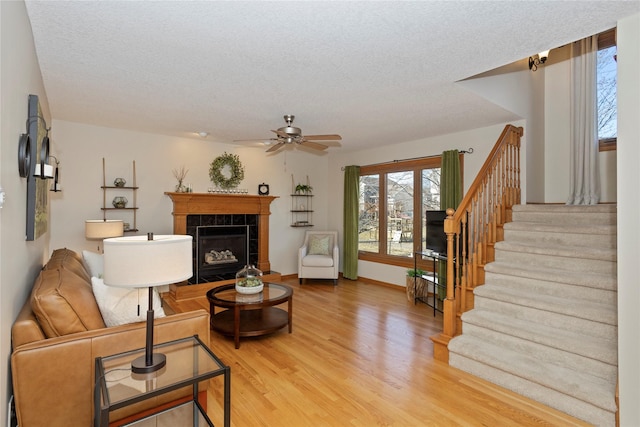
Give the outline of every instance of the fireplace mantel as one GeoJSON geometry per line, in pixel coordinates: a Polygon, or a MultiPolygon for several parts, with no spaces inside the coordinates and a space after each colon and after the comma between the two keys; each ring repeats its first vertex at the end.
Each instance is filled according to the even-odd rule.
{"type": "Polygon", "coordinates": [[[258,263],[257,267],[265,272],[271,270],[269,258],[269,225],[270,205],[278,196],[264,196],[240,194],[196,193],[186,193],[166,192],[173,202],[173,234],[187,234],[187,215],[226,214],[250,214],[259,216],[258,228],[259,236],[258,263]]]}

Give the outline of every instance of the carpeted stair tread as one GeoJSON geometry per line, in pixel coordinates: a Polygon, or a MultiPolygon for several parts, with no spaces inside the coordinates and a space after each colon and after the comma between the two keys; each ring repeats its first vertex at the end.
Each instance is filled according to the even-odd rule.
{"type": "Polygon", "coordinates": [[[543,311],[565,315],[601,323],[613,326],[617,326],[617,310],[609,304],[584,300],[577,304],[573,301],[568,299],[554,296],[537,294],[520,289],[516,289],[492,284],[486,284],[475,289],[474,294],[478,297],[488,298],[517,305],[533,308],[543,311]]]}
{"type": "Polygon", "coordinates": [[[486,265],[484,269],[487,272],[517,277],[547,281],[553,283],[565,284],[615,291],[617,290],[617,279],[613,276],[605,274],[591,273],[587,275],[583,273],[567,270],[547,269],[543,269],[521,265],[516,265],[504,262],[493,262],[486,265]]]}
{"type": "Polygon", "coordinates": [[[502,241],[495,244],[496,250],[544,255],[549,256],[570,258],[583,259],[590,259],[594,260],[616,262],[617,260],[617,250],[613,248],[569,246],[558,245],[550,247],[527,243],[502,241]]]}
{"type": "Polygon", "coordinates": [[[568,224],[558,225],[550,223],[527,222],[521,221],[523,222],[512,222],[504,224],[504,229],[507,230],[533,231],[545,233],[552,233],[583,234],[612,235],[616,235],[617,226],[608,224],[568,224]]]}
{"type": "Polygon", "coordinates": [[[520,353],[507,348],[502,348],[472,336],[462,335],[451,340],[449,344],[449,351],[483,363],[489,366],[522,378],[584,401],[604,410],[615,412],[617,409],[615,401],[615,381],[611,382],[587,373],[575,371],[563,366],[549,363],[543,363],[534,355],[520,353]]]}
{"type": "Polygon", "coordinates": [[[450,353],[450,365],[457,368],[464,366],[466,372],[494,383],[505,388],[537,401],[582,420],[588,421],[592,425],[600,427],[616,427],[616,414],[569,395],[557,391],[515,375],[511,374],[458,354],[450,353]]]}
{"type": "Polygon", "coordinates": [[[462,319],[465,324],[465,328],[470,324],[493,331],[561,350],[583,357],[593,359],[615,367],[617,363],[617,341],[612,338],[596,338],[577,332],[563,329],[561,325],[551,326],[517,319],[497,313],[484,310],[473,310],[462,314],[462,319]]]}
{"type": "Polygon", "coordinates": [[[529,212],[558,213],[570,213],[574,214],[579,213],[617,213],[617,204],[580,205],[568,205],[532,204],[519,204],[512,207],[512,212],[529,212]]]}
{"type": "Polygon", "coordinates": [[[474,303],[476,309],[492,311],[511,316],[515,319],[519,319],[531,322],[537,324],[544,324],[549,326],[560,325],[567,330],[583,333],[589,336],[602,338],[606,338],[617,334],[617,326],[608,324],[602,322],[580,318],[557,312],[545,311],[532,307],[514,304],[511,302],[477,296],[474,303]]]}

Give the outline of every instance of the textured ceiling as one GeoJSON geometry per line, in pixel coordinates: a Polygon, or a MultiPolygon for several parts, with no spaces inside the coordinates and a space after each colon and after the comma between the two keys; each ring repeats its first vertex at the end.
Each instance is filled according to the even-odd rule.
{"type": "Polygon", "coordinates": [[[271,130],[284,125],[283,114],[295,114],[294,125],[302,128],[304,134],[340,133],[344,150],[384,145],[517,120],[516,116],[460,86],[455,82],[517,61],[527,70],[525,57],[614,27],[618,19],[640,11],[640,1],[419,1],[368,2],[162,1],[26,1],[52,117],[56,119],[169,135],[194,136],[193,132],[206,131],[211,141],[230,143],[235,139],[271,138],[271,130]]]}

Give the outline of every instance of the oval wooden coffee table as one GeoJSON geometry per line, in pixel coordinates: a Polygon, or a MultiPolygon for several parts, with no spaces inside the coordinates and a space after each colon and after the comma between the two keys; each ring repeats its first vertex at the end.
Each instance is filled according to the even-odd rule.
{"type": "Polygon", "coordinates": [[[284,285],[272,283],[264,283],[263,291],[257,294],[247,295],[236,292],[234,284],[220,286],[208,291],[206,295],[210,305],[210,328],[226,336],[233,336],[236,350],[240,345],[240,337],[259,336],[275,332],[288,325],[289,333],[292,333],[292,311],[293,289],[284,285]],[[288,311],[274,306],[288,302],[288,311]],[[225,309],[216,313],[216,307],[225,309]]]}

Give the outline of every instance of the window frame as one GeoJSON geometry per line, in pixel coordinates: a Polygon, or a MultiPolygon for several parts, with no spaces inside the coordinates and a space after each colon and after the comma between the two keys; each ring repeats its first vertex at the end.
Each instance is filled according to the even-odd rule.
{"type": "MultiPolygon", "coordinates": [[[[598,35],[598,50],[605,49],[616,45],[616,28],[613,28],[598,35]]],[[[603,138],[598,140],[599,152],[613,151],[617,150],[617,137],[612,138],[603,138]]]]}
{"type": "MultiPolygon", "coordinates": [[[[358,259],[372,262],[409,268],[413,268],[415,252],[420,252],[422,243],[422,229],[424,220],[422,210],[422,170],[442,167],[442,155],[395,161],[387,163],[361,166],[359,177],[374,175],[379,175],[379,208],[378,216],[379,238],[378,252],[358,251],[358,259]],[[413,249],[411,257],[387,254],[387,236],[388,224],[386,223],[387,209],[386,197],[386,174],[398,172],[408,172],[413,171],[414,188],[413,197],[413,210],[414,214],[413,225],[413,249]],[[420,236],[417,240],[414,236],[420,236]]],[[[459,153],[462,179],[463,177],[464,153],[459,153]]]]}

